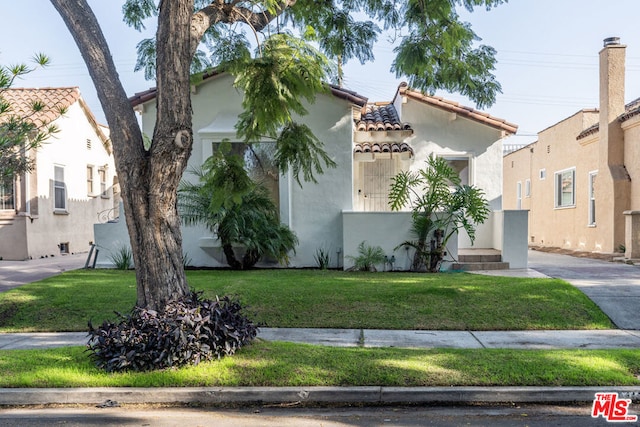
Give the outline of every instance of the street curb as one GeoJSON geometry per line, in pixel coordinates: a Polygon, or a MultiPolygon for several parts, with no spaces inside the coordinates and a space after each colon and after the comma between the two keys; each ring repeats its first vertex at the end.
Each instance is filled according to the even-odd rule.
{"type": "Polygon", "coordinates": [[[84,404],[98,405],[108,401],[120,404],[198,404],[207,405],[277,403],[286,404],[381,404],[420,403],[424,404],[441,403],[471,404],[476,403],[552,403],[593,402],[596,392],[617,392],[621,398],[640,401],[640,386],[610,387],[388,387],[366,386],[364,387],[223,387],[145,388],[115,387],[105,388],[0,388],[0,406],[49,405],[59,404],[63,405],[84,404]]]}

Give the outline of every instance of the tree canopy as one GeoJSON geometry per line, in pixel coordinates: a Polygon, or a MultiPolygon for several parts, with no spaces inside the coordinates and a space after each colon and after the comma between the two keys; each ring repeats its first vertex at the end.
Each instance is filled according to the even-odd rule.
{"type": "MultiPolygon", "coordinates": [[[[14,85],[16,80],[40,67],[45,67],[51,62],[45,54],[36,54],[31,61],[33,65],[23,63],[7,66],[0,65],[0,185],[7,184],[15,177],[31,170],[32,166],[32,158],[28,155],[28,151],[39,147],[48,137],[57,132],[57,127],[48,122],[35,119],[52,107],[46,105],[43,101],[36,99],[31,101],[25,106],[15,106],[9,92],[14,85]]],[[[65,109],[58,109],[56,113],[63,114],[65,109]]]]}
{"type": "MultiPolygon", "coordinates": [[[[275,0],[255,2],[232,0],[218,1],[194,0],[194,24],[203,27],[210,22],[210,27],[200,31],[203,37],[193,53],[192,72],[231,63],[246,65],[252,56],[251,47],[264,45],[264,52],[259,46],[260,56],[268,55],[270,37],[291,34],[302,43],[311,42],[333,62],[332,72],[334,83],[339,83],[338,65],[354,59],[363,63],[374,60],[374,46],[383,30],[391,33],[395,41],[395,58],[391,70],[398,77],[407,79],[410,87],[430,93],[440,89],[465,95],[480,108],[492,105],[501,88],[492,72],[496,66],[495,49],[480,43],[481,39],[473,30],[470,24],[461,20],[458,11],[462,8],[471,11],[480,6],[488,10],[508,0],[368,0],[318,1],[305,0],[289,1],[275,0]]],[[[145,28],[145,21],[158,14],[157,0],[127,0],[123,8],[126,23],[139,30],[145,28]]],[[[135,69],[144,69],[147,78],[155,78],[156,40],[144,39],[138,45],[138,61],[135,69]]],[[[299,50],[297,56],[311,58],[303,44],[291,47],[299,50]]]]}

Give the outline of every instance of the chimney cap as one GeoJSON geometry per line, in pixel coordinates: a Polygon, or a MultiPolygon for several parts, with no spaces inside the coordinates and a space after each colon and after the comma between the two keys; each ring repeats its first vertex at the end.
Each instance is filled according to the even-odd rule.
{"type": "Polygon", "coordinates": [[[605,47],[613,45],[619,45],[620,43],[620,38],[618,37],[609,37],[604,39],[604,47],[605,47]]]}

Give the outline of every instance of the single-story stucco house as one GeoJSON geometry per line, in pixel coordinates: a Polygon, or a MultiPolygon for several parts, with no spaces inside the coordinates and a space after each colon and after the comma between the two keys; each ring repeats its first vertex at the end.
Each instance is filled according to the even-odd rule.
{"type": "MultiPolygon", "coordinates": [[[[464,182],[479,187],[485,192],[493,212],[491,218],[478,230],[474,247],[497,249],[512,267],[526,267],[526,233],[522,237],[517,250],[505,249],[505,234],[518,243],[518,233],[503,233],[503,227],[526,230],[526,212],[502,213],[502,140],[517,131],[516,126],[506,121],[441,98],[423,94],[401,84],[390,102],[370,103],[367,98],[340,87],[330,86],[330,90],[317,96],[315,102],[307,106],[308,115],[295,119],[309,127],[337,166],[316,177],[318,183],[304,182],[301,187],[289,173],[270,172],[274,197],[280,209],[280,220],[296,233],[300,242],[290,260],[289,268],[315,267],[317,250],[322,249],[331,253],[331,268],[349,268],[361,242],[381,247],[394,263],[378,268],[404,270],[410,266],[411,251],[395,247],[410,238],[411,218],[409,212],[391,212],[387,202],[391,178],[400,171],[421,169],[429,156],[442,156],[458,171],[464,182]]],[[[205,76],[192,92],[194,146],[190,164],[197,168],[211,155],[222,140],[241,143],[236,136],[235,125],[241,112],[242,94],[233,86],[233,75],[213,72],[205,76]]],[[[204,227],[183,227],[184,252],[191,265],[217,267],[226,265],[218,239],[204,227]]],[[[101,250],[97,265],[109,265],[109,255],[128,243],[124,221],[96,226],[97,240],[101,250]]],[[[143,132],[151,135],[156,119],[156,89],[151,89],[129,98],[141,116],[143,132]]],[[[450,260],[457,259],[458,248],[471,248],[468,238],[461,236],[447,247],[450,260]]],[[[270,265],[267,259],[260,265],[270,265]]]]}

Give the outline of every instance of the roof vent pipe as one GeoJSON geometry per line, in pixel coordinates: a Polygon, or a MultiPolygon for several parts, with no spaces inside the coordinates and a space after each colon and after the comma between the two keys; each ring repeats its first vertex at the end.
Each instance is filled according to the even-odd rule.
{"type": "Polygon", "coordinates": [[[610,46],[613,45],[619,45],[620,43],[620,38],[618,37],[610,37],[604,39],[604,47],[610,46]]]}

